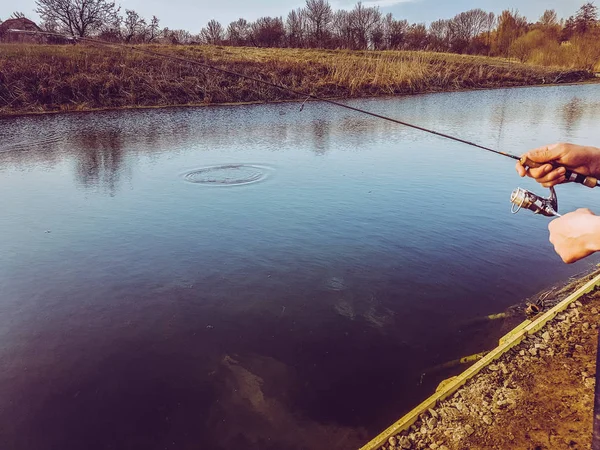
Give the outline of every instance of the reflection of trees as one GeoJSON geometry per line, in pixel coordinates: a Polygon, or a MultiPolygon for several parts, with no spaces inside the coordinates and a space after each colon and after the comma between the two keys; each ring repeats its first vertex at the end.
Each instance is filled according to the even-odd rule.
{"type": "Polygon", "coordinates": [[[89,133],[85,133],[77,137],[77,143],[80,150],[75,154],[76,160],[76,168],[75,175],[78,182],[85,187],[92,187],[104,189],[113,197],[117,191],[119,179],[123,168],[124,158],[124,140],[120,133],[116,131],[108,131],[110,132],[89,133]]]}
{"type": "Polygon", "coordinates": [[[585,110],[585,105],[580,98],[576,97],[570,101],[563,106],[562,111],[562,118],[566,132],[570,135],[574,128],[582,118],[584,114],[585,110]]]}

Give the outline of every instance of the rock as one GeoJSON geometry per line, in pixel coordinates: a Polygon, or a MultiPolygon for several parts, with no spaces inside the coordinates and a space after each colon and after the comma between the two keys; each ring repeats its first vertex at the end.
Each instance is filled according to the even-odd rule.
{"type": "Polygon", "coordinates": [[[535,348],[538,349],[542,350],[547,348],[548,347],[544,344],[535,344],[535,348]]]}
{"type": "Polygon", "coordinates": [[[530,347],[529,352],[532,356],[537,356],[538,350],[535,348],[531,348],[530,347]]]}
{"type": "Polygon", "coordinates": [[[499,366],[503,374],[507,375],[509,372],[505,364],[504,363],[500,363],[499,366]]]}
{"type": "Polygon", "coordinates": [[[464,409],[464,405],[461,403],[456,403],[455,406],[458,411],[462,412],[464,409]]]}
{"type": "Polygon", "coordinates": [[[575,305],[579,307],[582,307],[583,305],[579,300],[575,302],[575,305]]]}
{"type": "Polygon", "coordinates": [[[467,436],[471,436],[475,431],[472,427],[471,425],[467,424],[464,428],[466,432],[467,436]]]}
{"type": "Polygon", "coordinates": [[[395,447],[397,444],[397,439],[394,437],[390,437],[388,441],[390,445],[390,446],[395,447]]]}
{"type": "Polygon", "coordinates": [[[570,309],[574,309],[578,306],[574,303],[571,303],[569,306],[570,309]]]}
{"type": "Polygon", "coordinates": [[[591,311],[592,314],[598,314],[598,309],[596,308],[592,308],[591,311]]]}
{"type": "Polygon", "coordinates": [[[412,445],[408,437],[405,436],[401,438],[400,443],[401,448],[406,450],[411,449],[412,445]]]}
{"type": "Polygon", "coordinates": [[[432,430],[437,426],[438,422],[438,420],[434,417],[433,417],[428,420],[427,421],[427,426],[432,430]]]}
{"type": "Polygon", "coordinates": [[[489,370],[494,372],[499,370],[499,367],[498,366],[494,364],[490,364],[488,367],[489,370]]]}
{"type": "Polygon", "coordinates": [[[551,336],[549,332],[547,331],[544,333],[543,333],[542,337],[544,341],[549,342],[551,340],[551,336]]]}
{"type": "Polygon", "coordinates": [[[436,419],[439,419],[439,415],[435,410],[431,409],[428,410],[428,411],[431,416],[436,419]]]}
{"type": "Polygon", "coordinates": [[[584,349],[584,347],[583,346],[578,344],[579,345],[575,345],[575,349],[580,351],[584,349]]]}
{"type": "Polygon", "coordinates": [[[595,386],[595,379],[593,378],[586,378],[584,381],[584,383],[586,387],[591,389],[592,388],[595,386]]]}
{"type": "Polygon", "coordinates": [[[590,326],[591,325],[587,322],[582,325],[582,329],[585,331],[589,330],[590,326]]]}
{"type": "Polygon", "coordinates": [[[432,450],[438,450],[439,448],[439,446],[435,443],[433,443],[429,445],[429,448],[432,450]]]}
{"type": "Polygon", "coordinates": [[[426,435],[428,432],[427,426],[423,425],[420,430],[420,432],[422,435],[426,435]]]}
{"type": "Polygon", "coordinates": [[[439,447],[439,450],[449,450],[447,446],[443,445],[439,447]]]}
{"type": "Polygon", "coordinates": [[[482,418],[484,419],[482,419],[485,424],[490,425],[493,423],[493,419],[488,415],[487,415],[482,418]]]}
{"type": "Polygon", "coordinates": [[[525,356],[525,350],[521,350],[519,353],[520,356],[525,356]]]}

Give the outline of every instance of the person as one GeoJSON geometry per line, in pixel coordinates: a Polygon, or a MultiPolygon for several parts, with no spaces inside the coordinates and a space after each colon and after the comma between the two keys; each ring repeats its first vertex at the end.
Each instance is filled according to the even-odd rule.
{"type": "MultiPolygon", "coordinates": [[[[545,187],[549,187],[565,182],[565,167],[583,175],[600,178],[600,148],[563,143],[542,147],[526,153],[527,158],[539,163],[548,163],[536,168],[527,169],[518,162],[515,168],[521,177],[528,176],[533,178],[545,187]]],[[[565,263],[570,264],[586,257],[600,250],[600,217],[587,208],[582,208],[551,221],[548,227],[550,234],[549,239],[555,250],[565,263]]]]}

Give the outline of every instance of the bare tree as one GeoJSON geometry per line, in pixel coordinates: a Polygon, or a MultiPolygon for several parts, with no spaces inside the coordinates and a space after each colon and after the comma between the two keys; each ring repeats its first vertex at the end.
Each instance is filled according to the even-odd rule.
{"type": "Polygon", "coordinates": [[[428,35],[426,26],[423,24],[411,24],[407,31],[405,48],[412,50],[422,50],[427,48],[428,42],[428,35]]]}
{"type": "Polygon", "coordinates": [[[252,38],[254,45],[262,47],[277,47],[282,45],[285,35],[285,30],[282,18],[261,17],[251,25],[252,31],[252,38]]]}
{"type": "Polygon", "coordinates": [[[332,23],[333,42],[335,46],[343,48],[353,48],[353,37],[352,26],[350,18],[350,13],[344,10],[339,10],[334,13],[332,23]]]}
{"type": "Polygon", "coordinates": [[[288,47],[301,48],[304,44],[307,25],[306,24],[306,10],[299,8],[297,10],[293,10],[288,14],[285,25],[288,41],[288,47]]]}
{"type": "Polygon", "coordinates": [[[241,18],[236,21],[230,23],[227,29],[226,38],[230,45],[236,46],[240,46],[247,45],[251,30],[250,26],[246,20],[241,18]]]}
{"type": "Polygon", "coordinates": [[[146,42],[151,43],[160,38],[161,35],[159,25],[159,19],[155,16],[153,16],[151,21],[146,30],[145,34],[145,38],[146,42]]]}
{"type": "Polygon", "coordinates": [[[452,40],[452,36],[453,30],[451,26],[451,20],[442,19],[433,22],[430,24],[429,29],[430,48],[435,51],[449,51],[452,40]]]}
{"type": "Polygon", "coordinates": [[[455,52],[461,53],[468,49],[474,38],[478,36],[485,31],[488,18],[488,14],[484,11],[480,9],[473,9],[462,13],[455,16],[449,23],[451,34],[450,49],[455,52]]]}
{"type": "Polygon", "coordinates": [[[558,17],[556,11],[553,9],[549,9],[551,10],[546,10],[540,18],[538,22],[541,26],[545,27],[549,27],[554,26],[558,24],[558,17]]]}
{"type": "Polygon", "coordinates": [[[358,2],[354,9],[350,13],[350,20],[357,47],[361,49],[367,49],[372,44],[371,37],[373,31],[381,20],[381,14],[378,7],[367,7],[363,6],[362,2],[358,2]]]}
{"type": "Polygon", "coordinates": [[[333,16],[331,7],[327,0],[306,0],[305,15],[311,31],[311,45],[318,47],[324,47],[329,33],[329,29],[333,16]]]}
{"type": "Polygon", "coordinates": [[[19,19],[26,18],[26,15],[22,12],[16,11],[12,13],[12,15],[8,18],[11,19],[19,19]]]}
{"type": "Polygon", "coordinates": [[[202,41],[203,41],[209,44],[218,45],[222,44],[224,36],[224,31],[222,25],[217,21],[213,19],[209,21],[206,27],[201,30],[200,34],[202,41]]]}
{"type": "Polygon", "coordinates": [[[133,40],[144,40],[144,35],[146,31],[146,23],[145,19],[141,18],[138,13],[133,10],[126,10],[126,15],[123,21],[123,25],[124,29],[123,35],[125,42],[129,43],[133,40]]]}
{"type": "Polygon", "coordinates": [[[113,22],[119,11],[114,2],[107,0],[36,0],[37,7],[36,11],[44,22],[55,22],[65,31],[74,36],[83,37],[100,29],[106,23],[113,22]]]}

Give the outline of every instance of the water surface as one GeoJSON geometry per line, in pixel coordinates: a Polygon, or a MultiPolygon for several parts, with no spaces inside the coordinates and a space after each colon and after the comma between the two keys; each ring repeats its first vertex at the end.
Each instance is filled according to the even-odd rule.
{"type": "MultiPolygon", "coordinates": [[[[475,318],[504,310],[542,289],[588,268],[595,258],[568,267],[560,262],[547,240],[548,219],[524,213],[510,215],[509,194],[517,185],[544,192],[530,181],[518,179],[511,160],[326,104],[308,103],[301,113],[297,104],[107,112],[0,119],[0,448],[23,449],[343,449],[356,447],[426,396],[446,374],[429,374],[428,369],[437,364],[491,347],[505,326],[464,326],[475,318]]],[[[349,103],[513,153],[561,140],[600,146],[600,85],[467,92],[357,101],[349,103]]],[[[561,212],[598,204],[598,193],[579,186],[561,186],[558,190],[561,212]]]]}

